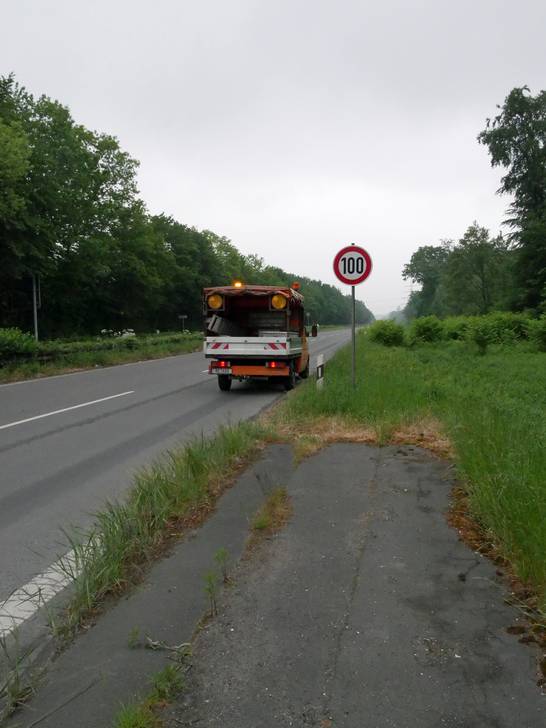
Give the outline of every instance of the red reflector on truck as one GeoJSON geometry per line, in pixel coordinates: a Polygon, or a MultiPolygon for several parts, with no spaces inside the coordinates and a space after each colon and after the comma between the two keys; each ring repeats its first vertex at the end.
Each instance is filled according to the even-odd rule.
{"type": "Polygon", "coordinates": [[[285,368],[286,366],[287,365],[283,362],[279,361],[268,361],[270,362],[266,362],[266,367],[273,368],[285,368]]]}

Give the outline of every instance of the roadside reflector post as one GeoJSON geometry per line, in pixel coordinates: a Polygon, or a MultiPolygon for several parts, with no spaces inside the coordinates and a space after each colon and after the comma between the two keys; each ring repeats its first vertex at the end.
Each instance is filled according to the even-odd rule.
{"type": "Polygon", "coordinates": [[[320,353],[317,357],[316,378],[316,385],[318,389],[322,389],[324,382],[324,355],[320,353]]]}

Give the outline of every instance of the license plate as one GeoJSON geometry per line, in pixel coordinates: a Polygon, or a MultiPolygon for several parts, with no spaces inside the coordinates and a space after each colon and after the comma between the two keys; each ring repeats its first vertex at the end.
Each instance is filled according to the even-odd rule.
{"type": "Polygon", "coordinates": [[[232,374],[232,370],[231,368],[227,368],[223,367],[225,368],[212,368],[211,371],[212,374],[218,374],[222,375],[222,374],[226,375],[230,375],[232,374]]]}

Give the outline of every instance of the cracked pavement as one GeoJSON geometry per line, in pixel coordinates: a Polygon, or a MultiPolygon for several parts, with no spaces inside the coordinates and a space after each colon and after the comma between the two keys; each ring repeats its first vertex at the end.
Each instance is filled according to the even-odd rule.
{"type": "Polygon", "coordinates": [[[201,631],[194,645],[192,664],[184,693],[164,718],[169,728],[200,726],[211,728],[265,728],[281,726],[336,728],[545,728],[546,700],[536,685],[537,653],[505,630],[519,618],[517,612],[503,602],[504,590],[492,564],[466,547],[444,520],[452,484],[450,466],[413,447],[376,448],[353,444],[340,444],[329,447],[300,465],[287,483],[295,514],[282,532],[264,544],[236,570],[232,585],[222,596],[220,614],[201,631]]]}

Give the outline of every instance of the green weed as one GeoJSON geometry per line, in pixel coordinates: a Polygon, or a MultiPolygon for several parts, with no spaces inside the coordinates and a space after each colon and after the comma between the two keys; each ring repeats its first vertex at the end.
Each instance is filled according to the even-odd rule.
{"type": "Polygon", "coordinates": [[[218,581],[218,574],[212,570],[206,573],[204,579],[204,589],[209,601],[209,616],[212,617],[216,616],[217,612],[218,581]]]}
{"type": "Polygon", "coordinates": [[[114,721],[113,728],[156,728],[158,725],[158,719],[151,708],[145,704],[129,704],[121,707],[114,721]]]}
{"type": "Polygon", "coordinates": [[[178,665],[168,665],[153,676],[153,686],[152,691],[149,697],[149,701],[153,704],[169,701],[178,693],[182,690],[184,682],[178,665]]]}
{"type": "Polygon", "coordinates": [[[168,665],[152,676],[152,684],[151,691],[143,699],[122,706],[115,717],[112,728],[158,728],[163,724],[158,715],[158,710],[180,693],[184,686],[181,664],[168,665]]]}
{"type": "Polygon", "coordinates": [[[9,717],[32,696],[41,677],[41,670],[31,670],[26,664],[34,648],[30,648],[25,652],[21,652],[17,630],[13,635],[13,643],[9,644],[10,638],[0,637],[0,724],[9,717]]]}
{"type": "Polygon", "coordinates": [[[133,627],[130,631],[128,637],[128,647],[131,649],[135,649],[141,644],[140,639],[140,631],[138,627],[133,627]]]}
{"type": "Polygon", "coordinates": [[[279,531],[286,523],[292,512],[290,500],[285,487],[279,487],[272,491],[254,517],[251,526],[252,530],[251,543],[256,540],[260,533],[264,535],[270,535],[279,531]]]}
{"type": "Polygon", "coordinates": [[[222,580],[224,584],[228,583],[229,579],[228,572],[229,552],[224,547],[220,547],[214,555],[214,559],[219,569],[221,574],[222,580]]]}

